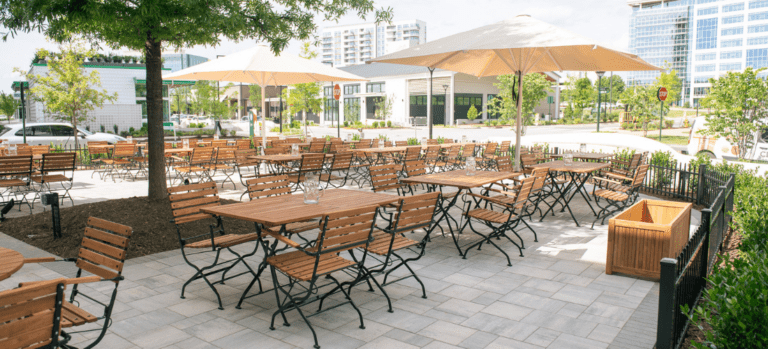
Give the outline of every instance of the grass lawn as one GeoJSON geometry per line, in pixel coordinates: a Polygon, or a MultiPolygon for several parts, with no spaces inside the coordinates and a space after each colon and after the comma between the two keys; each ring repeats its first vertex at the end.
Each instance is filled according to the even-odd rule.
{"type": "MultiPolygon", "coordinates": [[[[670,145],[687,145],[688,143],[688,136],[673,136],[663,135],[662,138],[661,143],[662,143],[670,145]]],[[[645,137],[647,138],[659,141],[658,140],[658,135],[649,135],[645,137]]]]}

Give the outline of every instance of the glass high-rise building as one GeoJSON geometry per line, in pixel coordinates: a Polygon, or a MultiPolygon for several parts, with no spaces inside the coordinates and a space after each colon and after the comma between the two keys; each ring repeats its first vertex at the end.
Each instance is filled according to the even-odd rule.
{"type": "MultiPolygon", "coordinates": [[[[630,35],[629,48],[630,52],[636,54],[648,62],[657,66],[676,70],[683,83],[682,101],[686,101],[689,95],[690,83],[691,39],[691,23],[693,19],[693,10],[694,0],[675,0],[668,1],[628,0],[627,4],[633,8],[630,20],[630,35]]],[[[648,71],[646,72],[629,72],[627,79],[628,85],[652,85],[661,72],[648,71]]],[[[699,2],[708,0],[695,0],[699,2]]]]}
{"type": "Polygon", "coordinates": [[[172,73],[198,64],[203,63],[208,61],[208,58],[203,57],[184,53],[171,53],[167,54],[163,54],[164,61],[163,66],[165,68],[171,69],[172,73]]]}

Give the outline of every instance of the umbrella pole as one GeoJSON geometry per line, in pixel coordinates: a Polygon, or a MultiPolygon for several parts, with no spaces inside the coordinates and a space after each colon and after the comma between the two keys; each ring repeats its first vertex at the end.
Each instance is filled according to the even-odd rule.
{"type": "Polygon", "coordinates": [[[429,139],[433,138],[433,114],[432,110],[433,110],[432,100],[433,74],[435,68],[428,68],[430,75],[429,79],[428,102],[428,112],[429,134],[429,139]]]}
{"type": "Polygon", "coordinates": [[[522,119],[522,102],[523,76],[522,71],[517,71],[518,83],[517,113],[516,124],[516,135],[515,154],[515,158],[514,167],[515,171],[521,171],[520,160],[521,139],[522,119]]]}
{"type": "Polygon", "coordinates": [[[263,154],[266,148],[266,136],[267,132],[266,125],[266,118],[265,101],[265,94],[266,92],[265,83],[261,83],[261,98],[262,120],[262,154],[263,154]]]}

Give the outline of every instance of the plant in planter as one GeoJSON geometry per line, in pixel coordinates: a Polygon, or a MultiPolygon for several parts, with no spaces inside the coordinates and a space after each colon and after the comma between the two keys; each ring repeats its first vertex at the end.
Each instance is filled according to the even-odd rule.
{"type": "Polygon", "coordinates": [[[392,121],[387,121],[386,123],[388,128],[391,128],[392,126],[392,121]]]}
{"type": "Polygon", "coordinates": [[[478,116],[478,111],[474,104],[472,104],[467,113],[467,119],[473,122],[478,116]]]}
{"type": "Polygon", "coordinates": [[[373,127],[371,128],[378,128],[378,122],[376,121],[374,121],[371,126],[373,127]]]}
{"type": "Polygon", "coordinates": [[[230,130],[230,135],[231,137],[235,137],[237,132],[236,130],[230,130]]]}

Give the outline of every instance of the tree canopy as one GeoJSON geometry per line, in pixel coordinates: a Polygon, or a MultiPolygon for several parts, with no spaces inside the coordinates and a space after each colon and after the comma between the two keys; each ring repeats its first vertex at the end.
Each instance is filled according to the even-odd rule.
{"type": "MultiPolygon", "coordinates": [[[[305,125],[305,134],[306,132],[306,112],[318,113],[322,110],[323,102],[320,93],[322,87],[320,83],[314,82],[310,83],[306,83],[291,85],[291,88],[284,91],[285,98],[289,106],[288,109],[292,115],[302,112],[302,121],[305,125]]],[[[316,52],[312,50],[309,42],[304,42],[300,57],[308,59],[313,59],[317,56],[316,52]]]]}
{"type": "Polygon", "coordinates": [[[114,48],[125,47],[144,51],[147,70],[148,156],[149,160],[148,194],[151,199],[164,199],[167,195],[165,178],[162,85],[162,47],[186,48],[196,45],[218,45],[224,38],[237,41],[252,40],[267,42],[275,53],[282,51],[292,39],[309,40],[316,33],[315,15],[327,21],[334,21],[351,11],[364,18],[368,13],[375,12],[375,22],[391,22],[392,9],[375,10],[373,0],[219,0],[213,1],[191,0],[39,0],[0,0],[0,25],[8,29],[3,35],[4,40],[21,32],[38,31],[59,42],[65,41],[74,36],[80,36],[94,43],[101,43],[114,48]]]}
{"type": "MultiPolygon", "coordinates": [[[[619,100],[621,95],[626,88],[625,82],[623,80],[621,76],[614,74],[613,76],[607,75],[603,76],[601,84],[602,88],[604,92],[601,98],[603,102],[608,103],[614,103],[619,100]]],[[[598,85],[598,79],[594,83],[594,88],[597,89],[598,85]]]]}
{"type": "Polygon", "coordinates": [[[698,131],[702,134],[723,137],[738,147],[738,156],[741,160],[746,157],[762,132],[768,128],[768,114],[766,102],[768,98],[768,83],[757,75],[766,68],[755,70],[749,67],[742,72],[730,72],[716,79],[710,79],[711,87],[709,94],[703,101],[702,105],[711,109],[710,113],[705,116],[707,122],[704,128],[698,131]]]}
{"type": "Polygon", "coordinates": [[[669,70],[663,72],[657,77],[653,86],[657,89],[661,87],[665,87],[668,92],[667,100],[666,102],[671,104],[672,103],[678,102],[681,96],[682,86],[682,81],[678,76],[676,70],[672,69],[667,69],[669,70]]]}
{"type": "Polygon", "coordinates": [[[16,113],[20,106],[20,101],[14,98],[13,94],[5,94],[4,92],[0,92],[0,110],[6,117],[9,122],[11,117],[16,113]]]}
{"type": "MultiPolygon", "coordinates": [[[[488,113],[494,114],[499,116],[499,120],[504,123],[515,122],[517,114],[517,106],[516,102],[517,98],[517,79],[515,75],[502,75],[497,77],[498,82],[494,84],[499,90],[499,95],[488,103],[488,113]]],[[[542,99],[546,97],[548,93],[552,91],[551,87],[552,83],[547,80],[545,74],[535,73],[524,75],[523,80],[522,116],[524,125],[532,124],[531,117],[536,106],[540,104],[542,99]]]]}

